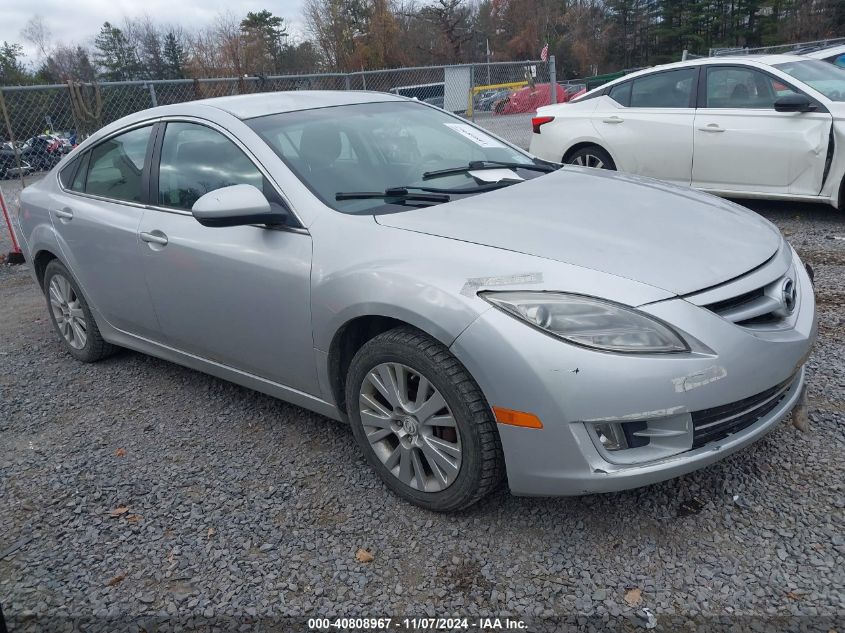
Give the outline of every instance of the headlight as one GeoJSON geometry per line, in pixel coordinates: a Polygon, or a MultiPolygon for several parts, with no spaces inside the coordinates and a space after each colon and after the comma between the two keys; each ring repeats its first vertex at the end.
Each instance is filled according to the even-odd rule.
{"type": "Polygon", "coordinates": [[[498,308],[546,332],[578,345],[609,351],[632,353],[665,353],[689,351],[689,347],[681,337],[665,324],[636,310],[606,301],[585,296],[550,292],[484,292],[479,295],[498,308]]]}

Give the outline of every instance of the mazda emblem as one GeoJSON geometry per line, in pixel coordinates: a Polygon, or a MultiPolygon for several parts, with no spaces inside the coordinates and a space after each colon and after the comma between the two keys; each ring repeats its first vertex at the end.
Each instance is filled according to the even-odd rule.
{"type": "Polygon", "coordinates": [[[788,313],[792,313],[794,310],[796,305],[797,293],[794,281],[788,278],[784,280],[781,288],[782,298],[782,303],[785,309],[788,313]]]}

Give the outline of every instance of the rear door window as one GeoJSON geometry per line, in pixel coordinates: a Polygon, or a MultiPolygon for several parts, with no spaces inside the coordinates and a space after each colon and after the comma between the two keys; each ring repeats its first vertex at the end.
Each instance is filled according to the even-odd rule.
{"type": "Polygon", "coordinates": [[[123,201],[142,202],[142,178],[146,153],[152,129],[151,125],[132,130],[108,139],[90,150],[89,165],[84,189],[86,193],[123,201]]]}
{"type": "Polygon", "coordinates": [[[697,72],[695,68],[687,68],[678,70],[661,72],[633,79],[630,100],[630,107],[669,108],[690,108],[692,91],[697,72]]]}

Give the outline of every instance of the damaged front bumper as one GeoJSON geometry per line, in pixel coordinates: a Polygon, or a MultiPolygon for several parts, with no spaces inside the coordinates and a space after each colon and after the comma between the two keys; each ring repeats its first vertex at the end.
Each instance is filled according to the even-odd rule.
{"type": "MultiPolygon", "coordinates": [[[[720,440],[664,458],[639,464],[624,464],[609,462],[598,450],[596,455],[586,455],[587,468],[577,470],[564,467],[547,469],[530,466],[526,469],[517,467],[512,481],[510,468],[508,474],[513,494],[552,496],[608,492],[639,487],[679,476],[707,466],[755,442],[771,430],[786,417],[799,402],[804,386],[804,372],[802,368],[796,376],[776,408],[749,426],[720,440]]],[[[500,432],[509,439],[503,439],[509,450],[528,455],[536,452],[531,442],[526,442],[525,429],[500,427],[500,432]]],[[[550,438],[545,441],[555,441],[550,438]]]]}
{"type": "Polygon", "coordinates": [[[453,342],[452,350],[479,383],[491,406],[532,413],[542,421],[543,429],[498,424],[506,462],[509,485],[514,494],[552,496],[615,491],[647,485],[699,469],[758,440],[786,416],[800,402],[804,388],[804,365],[816,336],[815,307],[811,281],[802,268],[799,274],[799,302],[789,329],[768,331],[738,326],[701,307],[679,298],[639,308],[675,326],[703,345],[689,353],[656,355],[615,354],[580,348],[552,338],[493,308],[484,313],[453,342]],[[609,423],[624,429],[629,440],[635,437],[648,441],[628,443],[624,450],[608,451],[597,438],[596,426],[609,423]]]}

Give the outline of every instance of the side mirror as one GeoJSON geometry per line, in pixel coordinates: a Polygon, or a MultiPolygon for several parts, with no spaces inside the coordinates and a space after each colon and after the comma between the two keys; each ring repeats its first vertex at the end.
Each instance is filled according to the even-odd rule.
{"type": "Polygon", "coordinates": [[[776,100],[774,104],[774,109],[778,112],[808,112],[817,110],[817,106],[811,102],[807,96],[795,94],[781,97],[776,100]]]}
{"type": "Polygon", "coordinates": [[[288,215],[276,205],[271,205],[262,192],[252,185],[240,184],[221,188],[210,192],[200,197],[192,207],[192,215],[201,225],[209,227],[226,227],[259,224],[283,224],[287,221],[288,215]]]}

